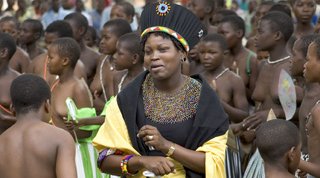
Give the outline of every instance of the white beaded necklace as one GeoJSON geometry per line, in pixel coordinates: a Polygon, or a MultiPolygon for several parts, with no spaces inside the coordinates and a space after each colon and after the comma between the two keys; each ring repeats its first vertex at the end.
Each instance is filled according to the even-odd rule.
{"type": "Polygon", "coordinates": [[[220,74],[219,74],[215,77],[215,81],[216,80],[222,76],[225,72],[229,71],[229,68],[224,69],[220,74]]]}
{"type": "Polygon", "coordinates": [[[287,57],[284,57],[274,61],[270,61],[270,58],[267,59],[268,64],[275,64],[286,60],[290,58],[290,56],[285,56],[287,57]]]}

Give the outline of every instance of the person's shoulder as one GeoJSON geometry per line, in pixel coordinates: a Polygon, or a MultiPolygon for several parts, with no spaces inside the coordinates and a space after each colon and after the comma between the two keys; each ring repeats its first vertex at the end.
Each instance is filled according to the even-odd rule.
{"type": "Polygon", "coordinates": [[[92,57],[96,59],[99,59],[100,56],[98,52],[95,51],[91,48],[87,46],[85,46],[85,51],[83,51],[87,54],[85,55],[88,56],[92,57]]]}
{"type": "Polygon", "coordinates": [[[320,100],[318,100],[316,104],[314,106],[311,111],[312,116],[318,118],[320,118],[320,100]]]}
{"type": "Polygon", "coordinates": [[[21,48],[19,47],[17,47],[16,51],[16,55],[17,55],[21,58],[25,58],[29,59],[29,56],[27,52],[21,48]]]}
{"type": "Polygon", "coordinates": [[[32,63],[33,63],[37,64],[41,62],[42,64],[47,57],[47,53],[45,52],[42,53],[38,55],[32,59],[32,63]]]}

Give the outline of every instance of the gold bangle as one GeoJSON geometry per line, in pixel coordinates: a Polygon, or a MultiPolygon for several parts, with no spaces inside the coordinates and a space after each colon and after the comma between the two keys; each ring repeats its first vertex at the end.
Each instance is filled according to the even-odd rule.
{"type": "Polygon", "coordinates": [[[172,147],[171,145],[167,153],[166,154],[167,158],[168,157],[172,156],[175,150],[175,148],[173,144],[172,147]]]}

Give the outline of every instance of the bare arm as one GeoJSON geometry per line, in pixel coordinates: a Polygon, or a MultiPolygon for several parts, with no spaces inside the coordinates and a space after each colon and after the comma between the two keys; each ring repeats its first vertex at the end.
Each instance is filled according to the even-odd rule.
{"type": "Polygon", "coordinates": [[[60,143],[58,146],[57,152],[56,167],[56,172],[57,178],[75,178],[77,177],[75,161],[75,145],[73,140],[69,133],[64,132],[63,134],[60,134],[59,140],[60,138],[60,143]]]}
{"type": "Polygon", "coordinates": [[[300,160],[299,167],[299,169],[310,174],[315,177],[320,177],[320,165],[318,164],[313,163],[304,161],[305,160],[300,160]]]}

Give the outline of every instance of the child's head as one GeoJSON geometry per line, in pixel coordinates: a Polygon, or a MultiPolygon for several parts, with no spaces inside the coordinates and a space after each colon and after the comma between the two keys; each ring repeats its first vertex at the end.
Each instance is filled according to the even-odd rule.
{"type": "Polygon", "coordinates": [[[307,82],[320,82],[320,74],[319,76],[320,68],[320,39],[319,37],[315,39],[314,40],[308,47],[307,56],[307,60],[304,66],[304,77],[305,77],[307,82]]]}
{"type": "Polygon", "coordinates": [[[4,60],[9,61],[16,51],[16,44],[13,38],[13,37],[8,34],[0,32],[0,51],[1,53],[0,60],[4,60]]]}
{"type": "Polygon", "coordinates": [[[301,147],[300,134],[298,129],[292,122],[279,119],[275,119],[277,120],[272,120],[262,124],[261,125],[256,132],[256,144],[263,159],[265,164],[272,165],[277,165],[288,168],[288,172],[294,174],[299,164],[301,153],[301,147]]]}
{"type": "Polygon", "coordinates": [[[131,23],[133,22],[133,18],[135,14],[135,10],[133,5],[131,3],[124,1],[117,3],[112,7],[110,15],[110,19],[119,19],[117,18],[123,19],[127,21],[129,22],[127,23],[131,23]]]}
{"type": "Polygon", "coordinates": [[[84,37],[85,44],[90,47],[93,47],[97,45],[97,33],[95,29],[91,26],[90,25],[84,37]]]}
{"type": "Polygon", "coordinates": [[[14,17],[8,16],[6,16],[0,19],[0,31],[6,33],[10,34],[15,40],[16,41],[18,40],[19,32],[19,21],[14,17]]]}
{"type": "Polygon", "coordinates": [[[296,18],[298,22],[302,23],[307,24],[311,23],[312,18],[315,13],[316,9],[316,4],[314,0],[292,0],[292,8],[296,18]]]}
{"type": "Polygon", "coordinates": [[[81,51],[79,45],[74,39],[67,37],[64,38],[60,38],[51,43],[51,44],[48,49],[48,64],[49,70],[51,74],[60,75],[63,70],[67,68],[71,68],[74,69],[80,56],[81,51]]]}
{"type": "Polygon", "coordinates": [[[211,24],[215,26],[218,26],[224,17],[232,15],[236,15],[235,16],[237,15],[235,11],[230,10],[226,9],[221,9],[217,11],[212,15],[211,22],[211,24]]]}
{"type": "Polygon", "coordinates": [[[75,12],[68,15],[64,18],[65,21],[69,23],[71,27],[73,32],[73,36],[76,41],[80,42],[83,38],[87,30],[89,25],[88,26],[88,21],[86,17],[80,13],[79,12],[75,12]]]}
{"type": "Polygon", "coordinates": [[[277,11],[282,12],[286,14],[290,17],[292,17],[291,12],[291,10],[289,6],[285,4],[281,3],[277,3],[275,4],[270,8],[269,12],[272,12],[277,11]]]}
{"type": "Polygon", "coordinates": [[[253,16],[254,20],[254,25],[258,25],[259,20],[265,15],[266,15],[274,4],[274,2],[272,1],[264,1],[262,2],[261,2],[259,6],[258,5],[254,18],[253,16]]]}
{"type": "Polygon", "coordinates": [[[19,40],[21,43],[26,45],[35,43],[36,41],[40,39],[43,33],[43,28],[42,23],[38,20],[31,19],[27,19],[21,24],[20,33],[20,40],[19,40]]]}
{"type": "Polygon", "coordinates": [[[199,44],[198,47],[201,64],[202,64],[205,70],[209,71],[213,71],[215,70],[222,65],[223,65],[223,60],[228,51],[228,46],[226,40],[223,35],[217,34],[210,34],[205,37],[202,40],[199,44]]]}
{"type": "Polygon", "coordinates": [[[66,22],[62,20],[57,20],[48,25],[48,26],[45,31],[45,36],[44,34],[46,46],[48,48],[49,45],[55,40],[61,37],[68,37],[72,38],[73,36],[73,32],[71,26],[66,22]]]}
{"type": "Polygon", "coordinates": [[[291,36],[293,32],[294,29],[292,19],[287,15],[281,12],[271,12],[262,17],[258,25],[257,33],[255,38],[257,50],[264,51],[268,51],[272,49],[275,45],[279,44],[283,44],[285,45],[291,36]]]}
{"type": "MultiPolygon", "coordinates": [[[[50,89],[47,83],[43,78],[33,74],[25,74],[18,76],[12,83],[10,89],[10,95],[12,100],[12,104],[15,111],[18,116],[30,112],[37,112],[45,103],[48,104],[50,99],[51,95],[50,89]]],[[[47,105],[47,112],[48,114],[49,105],[47,105]]]]}
{"type": "Polygon", "coordinates": [[[242,39],[245,34],[245,25],[244,21],[241,17],[231,15],[233,16],[227,16],[223,18],[221,22],[218,26],[218,33],[222,35],[226,38],[228,45],[229,49],[231,49],[237,45],[237,44],[242,42],[242,39]]]}
{"type": "Polygon", "coordinates": [[[141,65],[142,67],[143,61],[143,52],[142,47],[140,44],[140,36],[133,32],[132,33],[128,33],[124,35],[119,38],[116,47],[116,52],[114,55],[114,61],[116,70],[120,70],[129,69],[133,66],[136,65],[141,65]]]}
{"type": "Polygon", "coordinates": [[[111,55],[113,55],[116,51],[116,44],[119,37],[127,33],[133,32],[132,31],[130,24],[125,20],[121,19],[115,19],[109,21],[104,24],[101,34],[101,40],[99,45],[99,49],[100,53],[111,55]]]}
{"type": "Polygon", "coordinates": [[[211,0],[190,0],[188,4],[188,8],[201,20],[205,19],[206,18],[210,19],[215,8],[215,2],[211,0]]]}
{"type": "Polygon", "coordinates": [[[303,67],[306,62],[306,58],[308,49],[308,47],[314,40],[315,39],[319,37],[319,35],[313,34],[311,35],[307,35],[303,36],[295,41],[295,42],[292,49],[292,54],[293,56],[291,70],[291,74],[294,76],[303,76],[303,67]]]}

